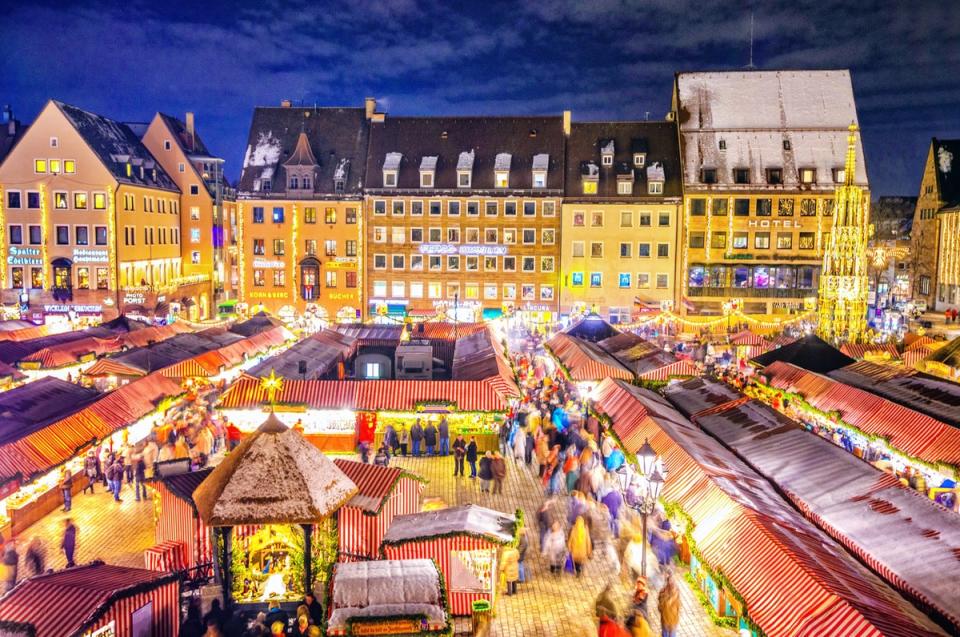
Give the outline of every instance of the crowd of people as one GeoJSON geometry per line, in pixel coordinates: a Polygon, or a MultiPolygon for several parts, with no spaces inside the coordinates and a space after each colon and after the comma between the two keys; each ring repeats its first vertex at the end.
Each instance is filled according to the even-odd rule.
{"type": "Polygon", "coordinates": [[[218,600],[214,599],[208,612],[202,615],[199,603],[195,601],[188,606],[186,617],[181,625],[179,633],[180,637],[321,637],[324,618],[322,606],[312,593],[307,593],[293,615],[284,610],[278,602],[270,602],[266,610],[262,611],[251,617],[244,613],[224,610],[218,600]]]}

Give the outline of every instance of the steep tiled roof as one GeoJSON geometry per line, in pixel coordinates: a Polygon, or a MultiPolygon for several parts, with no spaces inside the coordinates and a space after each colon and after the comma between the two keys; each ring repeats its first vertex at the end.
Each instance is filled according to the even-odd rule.
{"type": "Polygon", "coordinates": [[[139,137],[128,125],[59,101],[52,101],[59,109],[118,182],[179,192],[177,186],[141,141],[139,137]],[[127,163],[132,165],[129,177],[127,173],[127,163]]]}
{"type": "MultiPolygon", "coordinates": [[[[284,193],[286,185],[286,177],[283,165],[295,151],[301,131],[305,133],[309,141],[310,150],[318,165],[315,175],[313,192],[317,195],[335,195],[334,177],[338,167],[349,166],[349,174],[345,175],[344,194],[358,196],[363,186],[368,136],[368,124],[364,108],[259,107],[254,110],[238,191],[247,196],[262,196],[262,192],[255,188],[262,179],[271,179],[271,193],[284,193]]],[[[298,191],[296,197],[303,198],[303,191],[298,191]]]]}
{"type": "Polygon", "coordinates": [[[622,200],[676,197],[681,196],[681,171],[676,128],[672,122],[573,122],[566,147],[567,160],[566,197],[582,197],[586,200],[597,201],[608,197],[622,200]],[[581,180],[581,162],[591,162],[600,168],[597,195],[583,196],[581,180]],[[658,163],[662,168],[665,179],[663,195],[648,195],[647,167],[658,163]],[[631,168],[633,173],[634,191],[632,195],[617,195],[617,175],[630,173],[631,168]],[[614,166],[601,166],[601,141],[611,141],[614,147],[614,166]],[[633,167],[633,152],[646,152],[644,168],[633,167]]]}
{"type": "Polygon", "coordinates": [[[383,189],[383,165],[389,153],[401,153],[397,185],[400,190],[420,189],[420,163],[424,157],[438,157],[433,192],[454,190],[463,193],[494,189],[494,169],[497,162],[509,164],[509,191],[532,189],[534,157],[543,154],[548,155],[547,190],[558,190],[563,188],[564,139],[561,116],[494,117],[490,116],[444,117],[387,117],[383,122],[371,124],[370,143],[366,169],[368,189],[383,189]],[[465,164],[473,152],[471,188],[457,188],[457,166],[465,164]]]}
{"type": "Polygon", "coordinates": [[[176,137],[178,143],[186,155],[194,155],[213,156],[201,138],[198,132],[194,130],[194,138],[192,148],[189,140],[190,136],[187,130],[185,123],[173,116],[162,113],[158,113],[176,137]]]}

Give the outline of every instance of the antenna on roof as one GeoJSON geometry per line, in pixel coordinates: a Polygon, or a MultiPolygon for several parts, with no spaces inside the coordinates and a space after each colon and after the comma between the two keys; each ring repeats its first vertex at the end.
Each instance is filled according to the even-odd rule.
{"type": "Polygon", "coordinates": [[[749,54],[749,62],[746,68],[750,70],[756,69],[754,62],[753,56],[754,50],[754,14],[755,13],[751,12],[750,21],[750,31],[749,54]]]}
{"type": "Polygon", "coordinates": [[[644,119],[645,121],[649,120],[650,112],[651,111],[645,111],[644,119]]]}

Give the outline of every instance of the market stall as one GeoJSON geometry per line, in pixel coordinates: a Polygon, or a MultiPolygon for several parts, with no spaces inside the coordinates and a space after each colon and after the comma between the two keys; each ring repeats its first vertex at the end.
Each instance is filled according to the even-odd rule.
{"type": "Polygon", "coordinates": [[[895,363],[901,361],[901,354],[894,343],[887,342],[885,343],[843,343],[840,347],[840,352],[857,360],[866,360],[878,363],[895,363]]]}
{"type": "Polygon", "coordinates": [[[730,337],[730,344],[733,349],[733,354],[736,360],[744,359],[748,360],[766,352],[773,347],[771,343],[764,337],[749,330],[743,330],[730,337]]]}
{"type": "Polygon", "coordinates": [[[270,413],[261,426],[241,442],[194,490],[193,496],[202,524],[218,529],[221,551],[217,557],[224,593],[224,604],[259,604],[266,601],[295,602],[314,586],[314,577],[323,578],[328,565],[336,560],[337,539],[332,519],[335,512],[358,493],[357,486],[335,465],[296,431],[288,427],[270,413]]]}
{"type": "Polygon", "coordinates": [[[435,563],[427,559],[367,561],[337,564],[333,573],[330,598],[330,613],[327,629],[327,635],[451,635],[452,629],[442,578],[435,563]]]}
{"type": "MultiPolygon", "coordinates": [[[[59,486],[66,469],[79,478],[86,450],[102,443],[117,449],[125,442],[134,444],[146,438],[156,424],[162,421],[164,411],[182,391],[179,384],[160,375],[153,374],[106,394],[53,378],[41,379],[0,394],[0,529],[18,533],[63,504],[59,486]]],[[[75,479],[72,484],[75,493],[83,487],[83,480],[75,479]]]]}
{"type": "Polygon", "coordinates": [[[333,463],[358,486],[358,493],[345,504],[337,513],[339,560],[350,561],[357,559],[374,559],[378,557],[382,538],[396,516],[414,513],[420,510],[420,503],[424,482],[422,478],[395,467],[385,467],[339,458],[333,463]]]}
{"type": "Polygon", "coordinates": [[[172,572],[178,572],[183,570],[187,567],[186,556],[186,546],[183,542],[173,540],[162,542],[151,547],[144,551],[145,566],[148,570],[172,572]]]}
{"type": "Polygon", "coordinates": [[[647,440],[659,455],[667,474],[660,497],[672,525],[691,556],[691,573],[704,592],[717,620],[748,635],[865,635],[942,636],[942,630],[785,501],[770,482],[654,393],[611,378],[600,385],[595,403],[597,410],[609,419],[626,452],[634,455],[647,440]]]}
{"type": "Polygon", "coordinates": [[[499,554],[502,547],[516,541],[522,521],[518,516],[471,504],[463,506],[436,510],[395,517],[383,538],[381,553],[385,559],[433,559],[439,567],[445,581],[452,615],[458,616],[471,615],[473,602],[483,600],[493,605],[497,591],[499,554]]]}
{"type": "Polygon", "coordinates": [[[94,563],[36,576],[21,582],[9,593],[0,599],[0,622],[11,621],[32,626],[35,637],[139,637],[145,635],[170,636],[178,634],[180,583],[176,574],[94,563]]]}
{"type": "Polygon", "coordinates": [[[170,542],[181,543],[185,548],[184,567],[189,568],[199,567],[206,568],[213,563],[212,529],[205,525],[200,518],[193,497],[194,491],[210,473],[213,469],[207,468],[199,471],[167,476],[154,482],[154,506],[156,522],[155,529],[155,540],[158,545],[170,542]]]}

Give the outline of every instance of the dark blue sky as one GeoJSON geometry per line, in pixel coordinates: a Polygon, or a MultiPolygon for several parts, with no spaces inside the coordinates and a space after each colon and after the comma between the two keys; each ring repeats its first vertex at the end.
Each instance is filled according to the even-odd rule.
{"type": "Polygon", "coordinates": [[[158,110],[180,115],[187,110],[196,111],[199,130],[212,150],[228,160],[228,176],[237,177],[253,108],[289,98],[307,103],[360,105],[364,96],[374,96],[393,114],[554,113],[571,108],[576,119],[662,117],[669,107],[675,70],[737,69],[747,65],[750,11],[755,15],[755,63],[758,68],[851,68],[874,193],[916,195],[930,136],[960,138],[960,4],[954,0],[909,0],[719,2],[715,0],[542,0],[528,3],[413,0],[320,2],[314,0],[281,3],[203,0],[195,2],[4,2],[0,6],[0,103],[11,103],[20,119],[31,120],[49,97],[54,97],[121,120],[146,121],[158,110]]]}

